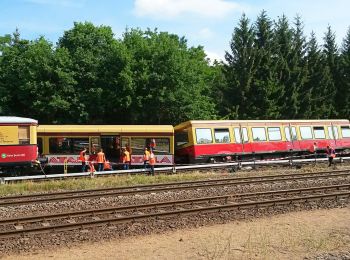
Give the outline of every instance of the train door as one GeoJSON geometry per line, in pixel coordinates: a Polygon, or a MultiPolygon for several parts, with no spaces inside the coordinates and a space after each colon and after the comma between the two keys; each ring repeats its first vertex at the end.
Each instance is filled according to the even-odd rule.
{"type": "Polygon", "coordinates": [[[337,144],[338,146],[341,144],[338,144],[339,135],[337,126],[334,126],[331,122],[331,126],[327,126],[328,133],[329,139],[329,145],[334,148],[337,148],[337,144]]]}
{"type": "Polygon", "coordinates": [[[297,135],[297,131],[296,126],[293,126],[289,124],[283,126],[286,139],[286,146],[287,150],[292,151],[299,151],[300,149],[300,144],[297,135]]]}
{"type": "Polygon", "coordinates": [[[112,162],[119,162],[120,156],[120,136],[118,135],[109,135],[107,136],[101,136],[101,147],[104,151],[107,160],[108,160],[112,162]]]}
{"type": "Polygon", "coordinates": [[[233,129],[235,137],[236,148],[236,152],[242,154],[246,154],[251,153],[251,145],[249,142],[248,131],[248,127],[245,125],[240,125],[238,126],[234,126],[233,129]]]}

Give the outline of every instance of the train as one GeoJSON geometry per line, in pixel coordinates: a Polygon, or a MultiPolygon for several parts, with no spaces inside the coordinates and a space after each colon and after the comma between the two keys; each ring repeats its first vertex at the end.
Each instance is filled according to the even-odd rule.
{"type": "Polygon", "coordinates": [[[37,160],[38,156],[37,139],[37,129],[38,121],[33,119],[20,117],[6,116],[0,116],[0,172],[5,174],[9,173],[19,175],[29,172],[38,164],[37,160]]]}
{"type": "Polygon", "coordinates": [[[349,120],[337,120],[208,120],[188,121],[174,127],[176,147],[175,154],[177,161],[196,163],[201,162],[214,162],[230,160],[244,160],[255,159],[278,158],[292,155],[297,156],[317,153],[324,153],[328,145],[332,147],[338,152],[347,152],[350,147],[350,133],[349,120]]]}
{"type": "Polygon", "coordinates": [[[350,148],[350,121],[345,119],[323,120],[193,120],[182,123],[176,126],[168,125],[38,125],[37,120],[11,117],[3,117],[1,121],[0,140],[1,153],[8,154],[5,150],[12,146],[16,147],[18,154],[25,154],[24,158],[12,156],[12,161],[0,160],[0,168],[25,166],[32,167],[36,157],[45,158],[45,167],[49,169],[58,168],[62,172],[63,166],[68,167],[70,172],[79,171],[81,163],[79,159],[79,152],[86,147],[91,159],[101,147],[104,151],[107,159],[118,169],[121,157],[121,149],[126,146],[131,152],[131,165],[136,167],[143,164],[143,152],[145,147],[152,147],[156,156],[156,166],[167,166],[176,164],[216,162],[256,159],[282,158],[291,155],[295,156],[319,153],[323,153],[328,145],[333,147],[339,153],[347,153],[350,148]],[[10,130],[9,126],[14,126],[10,130]],[[25,132],[23,127],[27,127],[25,132]]]}

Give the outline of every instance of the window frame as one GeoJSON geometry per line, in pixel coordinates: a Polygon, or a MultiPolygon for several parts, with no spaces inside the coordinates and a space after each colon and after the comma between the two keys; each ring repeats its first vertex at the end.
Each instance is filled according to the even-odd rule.
{"type": "Polygon", "coordinates": [[[281,141],[282,139],[282,135],[280,127],[267,127],[267,133],[269,142],[270,141],[281,141]],[[279,139],[271,139],[270,137],[270,133],[269,130],[271,129],[278,129],[279,137],[279,139]]]}
{"type": "Polygon", "coordinates": [[[341,126],[341,130],[342,138],[350,138],[350,126],[341,126]],[[349,131],[349,135],[348,136],[344,136],[343,131],[343,129],[348,129],[349,131]]]}
{"type": "Polygon", "coordinates": [[[233,127],[234,141],[235,143],[244,144],[249,142],[248,130],[247,127],[233,127]],[[236,130],[238,131],[239,143],[237,140],[237,134],[236,130]],[[243,141],[242,139],[243,136],[243,141]]]}
{"type": "Polygon", "coordinates": [[[314,139],[313,136],[312,127],[310,126],[299,126],[300,136],[302,140],[310,140],[314,139]],[[302,128],[308,128],[310,129],[311,137],[312,138],[304,138],[303,135],[302,128]]]}
{"type": "Polygon", "coordinates": [[[79,154],[79,153],[85,146],[88,150],[89,138],[90,137],[56,137],[52,136],[48,138],[49,148],[49,154],[56,155],[66,155],[79,154]],[[67,148],[66,146],[63,150],[62,148],[60,150],[58,143],[59,143],[59,139],[63,139],[62,142],[62,146],[64,142],[68,143],[67,148]],[[57,143],[56,146],[55,152],[52,151],[52,140],[57,143]],[[80,140],[80,142],[86,144],[84,145],[78,146],[77,147],[76,142],[80,140]]]}
{"type": "Polygon", "coordinates": [[[231,143],[231,140],[229,128],[214,128],[213,130],[215,143],[224,144],[231,143]],[[224,142],[224,141],[222,142],[218,142],[217,139],[216,135],[217,133],[216,131],[219,130],[226,130],[228,135],[228,141],[224,142]]]}
{"type": "Polygon", "coordinates": [[[319,139],[323,140],[321,139],[326,139],[326,134],[324,126],[313,126],[312,128],[314,139],[319,139]],[[321,130],[322,127],[323,132],[323,136],[325,137],[320,138],[322,137],[316,137],[315,128],[316,130],[316,131],[321,130]],[[316,129],[316,128],[320,128],[320,129],[316,129]]]}
{"type": "Polygon", "coordinates": [[[199,128],[195,128],[196,144],[213,144],[213,136],[212,129],[210,128],[205,128],[201,127],[199,128]],[[210,130],[210,138],[211,138],[210,142],[199,142],[198,135],[198,131],[196,130],[210,130]]]}
{"type": "Polygon", "coordinates": [[[266,142],[267,140],[266,128],[264,127],[251,127],[252,136],[253,140],[253,142],[266,142]],[[259,140],[255,140],[254,133],[254,129],[261,129],[265,130],[263,131],[264,133],[265,139],[259,140]]]}
{"type": "Polygon", "coordinates": [[[298,140],[298,138],[296,126],[285,126],[284,128],[284,132],[286,140],[286,141],[290,142],[294,141],[293,142],[298,140]],[[290,135],[292,132],[292,136],[290,135]]]}
{"type": "Polygon", "coordinates": [[[340,138],[338,127],[333,125],[334,126],[327,126],[327,130],[329,139],[332,140],[339,140],[339,136],[340,138]],[[333,136],[334,132],[335,132],[334,129],[336,130],[336,137],[333,136]]]}

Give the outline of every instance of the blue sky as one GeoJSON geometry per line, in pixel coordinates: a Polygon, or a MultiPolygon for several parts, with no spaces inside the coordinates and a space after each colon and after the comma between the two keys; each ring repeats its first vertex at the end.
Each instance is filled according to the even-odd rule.
{"type": "Polygon", "coordinates": [[[322,44],[322,38],[329,24],[336,33],[336,39],[339,47],[350,25],[350,1],[346,0],[292,0],[288,1],[268,0],[248,0],[244,1],[226,0],[127,0],[121,1],[113,0],[0,0],[0,35],[11,33],[18,27],[23,38],[30,39],[35,39],[42,36],[55,43],[65,30],[72,29],[74,21],[82,22],[89,21],[97,25],[106,25],[111,26],[117,38],[121,36],[126,27],[133,28],[138,27],[142,29],[150,28],[177,34],[186,38],[190,46],[202,45],[210,58],[223,58],[225,50],[229,50],[229,43],[233,29],[244,12],[253,22],[262,10],[266,10],[269,17],[275,19],[284,14],[292,21],[297,14],[301,16],[304,23],[304,32],[308,37],[312,30],[315,32],[320,44],[322,44]]]}

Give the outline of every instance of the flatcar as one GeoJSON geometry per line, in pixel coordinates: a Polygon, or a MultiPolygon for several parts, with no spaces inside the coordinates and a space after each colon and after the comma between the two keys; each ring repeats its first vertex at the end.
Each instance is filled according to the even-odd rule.
{"type": "Polygon", "coordinates": [[[214,120],[204,121],[199,120],[195,121],[188,121],[174,127],[175,137],[175,152],[176,162],[189,162],[193,163],[197,162],[222,161],[229,159],[247,159],[256,158],[260,159],[283,156],[291,153],[299,155],[316,151],[322,152],[328,144],[339,152],[350,148],[350,126],[348,120],[214,120]]]}
{"type": "Polygon", "coordinates": [[[37,148],[37,127],[38,123],[35,119],[7,116],[0,116],[0,169],[1,173],[18,175],[28,171],[32,167],[37,164],[36,161],[38,153],[37,148]]]}
{"type": "Polygon", "coordinates": [[[47,158],[48,162],[47,166],[52,166],[51,168],[58,166],[62,172],[62,166],[66,163],[70,171],[76,171],[81,168],[76,167],[82,163],[79,160],[79,152],[85,147],[91,159],[101,147],[104,151],[107,159],[115,166],[120,163],[121,149],[124,147],[131,149],[131,166],[139,165],[143,165],[143,153],[145,147],[152,147],[154,151],[157,165],[173,165],[174,159],[174,128],[170,125],[40,125],[37,130],[38,132],[38,140],[39,154],[47,158]]]}

